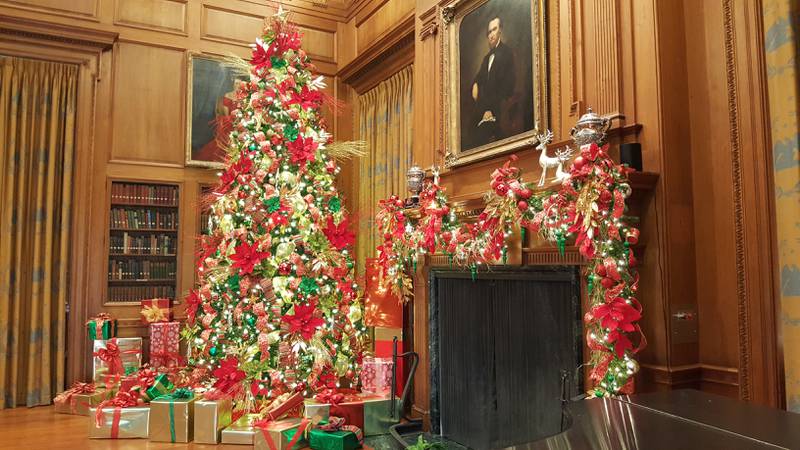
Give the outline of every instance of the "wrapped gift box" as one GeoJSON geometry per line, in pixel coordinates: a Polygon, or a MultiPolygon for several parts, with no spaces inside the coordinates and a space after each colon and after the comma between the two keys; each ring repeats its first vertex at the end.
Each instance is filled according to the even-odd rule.
{"type": "Polygon", "coordinates": [[[194,443],[213,444],[219,444],[221,431],[230,425],[232,417],[232,403],[230,399],[210,400],[200,399],[195,402],[194,439],[194,443]]]}
{"type": "Polygon", "coordinates": [[[401,329],[403,326],[403,304],[400,298],[394,293],[390,287],[381,285],[379,275],[380,266],[375,263],[376,258],[368,258],[366,261],[366,269],[365,273],[366,289],[364,313],[364,322],[365,326],[394,328],[401,329]]]}
{"type": "Polygon", "coordinates": [[[73,387],[57,395],[54,400],[54,410],[58,413],[80,415],[88,416],[90,407],[95,407],[101,402],[112,397],[114,391],[101,388],[97,388],[94,384],[76,382],[73,387]]]}
{"type": "Polygon", "coordinates": [[[104,375],[112,375],[119,376],[117,381],[121,380],[122,376],[138,371],[141,366],[142,346],[142,337],[136,337],[134,338],[113,338],[106,340],[95,340],[93,348],[93,380],[98,383],[102,382],[105,383],[104,375]]]}
{"type": "Polygon", "coordinates": [[[305,427],[309,422],[299,418],[288,418],[271,422],[262,428],[258,428],[254,436],[254,450],[299,450],[307,447],[308,443],[303,436],[304,432],[304,427],[295,440],[295,437],[301,424],[305,427]]]}
{"type": "Polygon", "coordinates": [[[135,406],[137,407],[111,407],[103,408],[103,417],[99,427],[97,427],[96,418],[96,408],[90,408],[89,413],[89,438],[114,439],[148,438],[149,415],[150,407],[135,406]]]}
{"type": "MultiPolygon", "coordinates": [[[[398,339],[397,348],[398,355],[406,351],[403,340],[403,333],[401,328],[393,328],[375,327],[374,332],[374,346],[375,356],[379,358],[387,358],[391,359],[393,355],[393,340],[395,336],[398,339]]],[[[400,393],[403,391],[405,374],[404,369],[404,361],[400,358],[397,363],[396,380],[396,393],[400,393]]]]}
{"type": "Polygon", "coordinates": [[[171,393],[175,390],[175,386],[169,379],[168,374],[160,374],[155,377],[153,384],[149,387],[145,388],[143,395],[147,400],[152,401],[157,398],[171,393]]]}
{"type": "Polygon", "coordinates": [[[230,444],[253,445],[254,443],[256,432],[261,432],[252,426],[253,422],[259,419],[257,414],[246,414],[233,423],[222,431],[221,436],[221,440],[222,444],[230,444]]]}
{"type": "Polygon", "coordinates": [[[318,450],[353,450],[361,447],[361,443],[357,435],[352,431],[341,430],[335,431],[325,431],[318,429],[312,429],[309,434],[309,445],[311,449],[318,450]]]}
{"type": "Polygon", "coordinates": [[[180,330],[180,322],[157,322],[150,324],[150,352],[149,356],[150,366],[154,369],[179,366],[181,357],[179,352],[180,330]]]}
{"type": "Polygon", "coordinates": [[[346,424],[356,426],[363,431],[364,436],[371,436],[387,434],[390,426],[398,423],[402,407],[397,397],[394,403],[394,414],[392,414],[392,403],[389,396],[381,395],[361,394],[357,396],[350,396],[343,402],[336,404],[325,404],[310,399],[305,402],[305,414],[307,418],[327,420],[332,416],[344,418],[346,424]]]}
{"type": "Polygon", "coordinates": [[[184,388],[167,395],[159,397],[151,401],[150,406],[149,429],[149,440],[158,442],[187,443],[192,441],[194,432],[195,401],[194,394],[189,390],[184,388]]]}
{"type": "Polygon", "coordinates": [[[172,310],[172,299],[146,299],[141,301],[141,310],[140,314],[142,324],[146,325],[159,322],[167,322],[171,321],[173,317],[172,310]]]}
{"type": "Polygon", "coordinates": [[[391,389],[393,373],[393,365],[392,358],[365,357],[363,363],[362,371],[361,373],[362,391],[366,393],[385,395],[390,393],[391,389]]]}
{"type": "Polygon", "coordinates": [[[117,320],[108,314],[106,313],[101,313],[96,316],[92,317],[86,322],[87,330],[87,334],[90,340],[105,340],[110,339],[116,336],[117,320]]]}

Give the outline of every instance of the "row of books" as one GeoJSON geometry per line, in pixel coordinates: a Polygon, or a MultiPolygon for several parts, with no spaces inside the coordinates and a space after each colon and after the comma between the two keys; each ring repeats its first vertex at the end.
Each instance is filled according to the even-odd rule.
{"type": "Polygon", "coordinates": [[[122,259],[111,259],[109,262],[109,280],[119,280],[174,279],[176,272],[176,261],[160,261],[140,260],[130,259],[126,260],[122,259]]]}
{"type": "Polygon", "coordinates": [[[111,213],[111,228],[117,228],[140,229],[167,229],[172,230],[177,229],[178,221],[178,215],[176,211],[169,212],[147,209],[112,208],[111,213]]]}
{"type": "Polygon", "coordinates": [[[175,288],[171,286],[111,286],[108,290],[108,301],[113,302],[138,302],[143,299],[160,298],[164,298],[175,299],[175,288]]]}
{"type": "Polygon", "coordinates": [[[114,235],[110,236],[110,253],[113,255],[176,255],[177,240],[174,236],[163,234],[139,235],[141,236],[130,235],[127,231],[120,235],[114,235]]]}
{"type": "Polygon", "coordinates": [[[178,187],[169,185],[155,185],[132,183],[115,183],[112,184],[111,193],[111,199],[112,203],[131,203],[147,205],[174,206],[178,206],[178,187]]]}

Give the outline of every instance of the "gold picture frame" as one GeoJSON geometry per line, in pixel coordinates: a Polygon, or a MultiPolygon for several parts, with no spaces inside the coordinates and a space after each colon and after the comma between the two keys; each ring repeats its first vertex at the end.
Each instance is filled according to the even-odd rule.
{"type": "MultiPolygon", "coordinates": [[[[444,167],[450,169],[534,146],[538,143],[536,135],[548,128],[549,118],[547,76],[548,72],[547,60],[546,7],[545,0],[453,0],[442,7],[443,38],[442,42],[443,72],[443,135],[445,142],[444,167]],[[514,101],[517,106],[513,113],[506,114],[506,118],[512,118],[520,132],[497,132],[489,136],[489,142],[481,143],[480,139],[470,139],[470,133],[477,136],[484,120],[475,119],[481,117],[475,92],[480,92],[475,86],[472,91],[465,90],[471,85],[467,81],[472,74],[461,74],[462,67],[475,67],[475,57],[481,50],[472,48],[462,53],[462,41],[476,42],[476,37],[466,38],[461,36],[462,30],[471,34],[484,32],[489,45],[481,58],[483,62],[472,85],[477,86],[477,78],[488,60],[488,71],[492,70],[493,57],[489,59],[491,43],[489,36],[493,25],[487,18],[499,18],[509,22],[518,31],[523,30],[527,23],[527,17],[520,19],[521,14],[515,14],[516,8],[524,8],[530,5],[530,40],[520,32],[515,35],[520,48],[512,50],[512,65],[516,70],[515,86],[523,86],[514,90],[514,101]],[[530,87],[527,86],[527,57],[530,57],[530,87]],[[468,116],[469,106],[474,111],[468,116]],[[465,130],[465,123],[472,127],[465,130]],[[527,51],[528,42],[531,52],[527,51]]],[[[503,116],[499,115],[498,125],[491,126],[498,129],[503,116]]],[[[487,138],[485,133],[480,137],[487,138]]]]}
{"type": "Polygon", "coordinates": [[[224,168],[225,150],[217,145],[217,134],[221,132],[212,122],[233,107],[234,99],[232,94],[235,90],[235,80],[241,77],[229,66],[225,64],[225,57],[217,55],[204,53],[188,52],[187,57],[186,133],[185,156],[185,166],[190,167],[198,167],[216,169],[224,168]]]}

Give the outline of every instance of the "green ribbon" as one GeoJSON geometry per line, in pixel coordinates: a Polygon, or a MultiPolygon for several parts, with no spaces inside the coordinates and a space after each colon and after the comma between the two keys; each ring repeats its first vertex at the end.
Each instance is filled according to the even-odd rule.
{"type": "Polygon", "coordinates": [[[164,396],[170,393],[170,391],[174,390],[174,386],[172,382],[170,382],[166,374],[159,374],[155,379],[154,385],[146,390],[146,394],[149,399],[154,399],[159,397],[164,396]]]}
{"type": "Polygon", "coordinates": [[[521,230],[521,243],[524,248],[526,241],[526,228],[522,227],[521,230]]]}
{"type": "Polygon", "coordinates": [[[507,264],[507,248],[505,245],[502,249],[502,264],[505,265],[507,264]]]}
{"type": "Polygon", "coordinates": [[[194,399],[194,393],[190,389],[184,388],[180,388],[171,393],[159,396],[156,400],[169,400],[170,435],[172,444],[176,442],[175,421],[174,404],[174,400],[194,399]]]}

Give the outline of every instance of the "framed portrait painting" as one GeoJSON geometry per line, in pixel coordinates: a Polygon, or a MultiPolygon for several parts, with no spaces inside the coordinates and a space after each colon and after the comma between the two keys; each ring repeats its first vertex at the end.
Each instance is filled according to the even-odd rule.
{"type": "Polygon", "coordinates": [[[445,167],[456,167],[535,145],[537,133],[548,127],[546,30],[545,13],[545,0],[453,0],[442,8],[444,68],[444,135],[446,142],[445,167]]]}
{"type": "Polygon", "coordinates": [[[232,122],[229,116],[235,107],[236,79],[242,79],[235,70],[225,64],[223,57],[190,53],[188,63],[187,128],[186,151],[186,166],[220,168],[224,167],[225,153],[224,145],[232,128],[232,122]]]}

